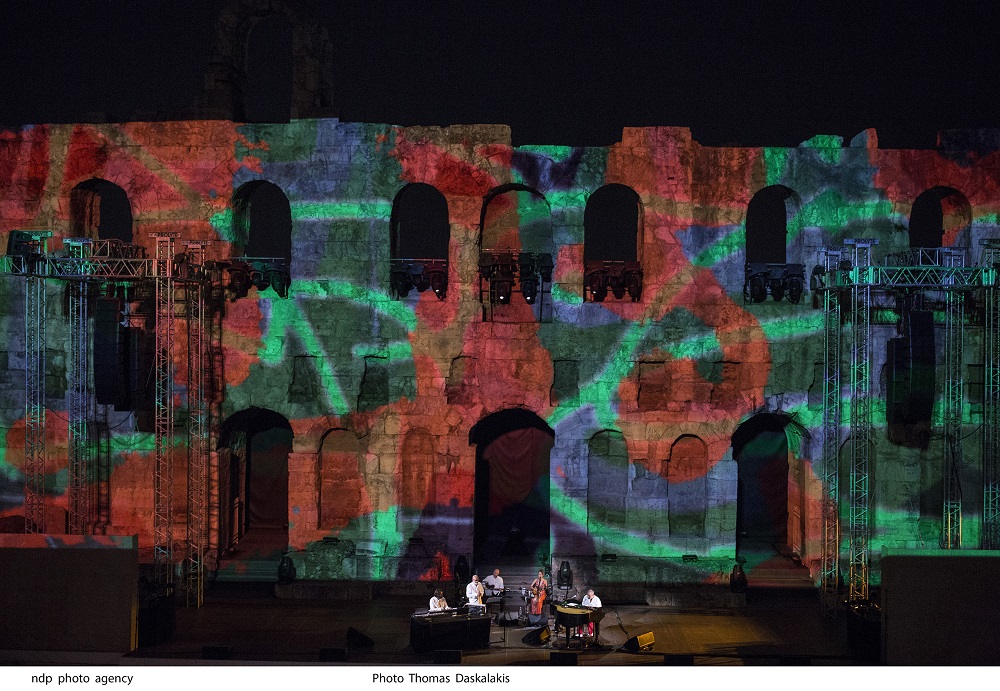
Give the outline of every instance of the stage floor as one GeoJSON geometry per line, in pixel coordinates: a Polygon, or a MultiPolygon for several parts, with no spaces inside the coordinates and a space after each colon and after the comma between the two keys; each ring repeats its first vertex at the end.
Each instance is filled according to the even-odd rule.
{"type": "MultiPolygon", "coordinates": [[[[347,664],[432,664],[434,655],[418,655],[409,648],[409,615],[424,603],[398,597],[352,602],[285,600],[273,597],[273,584],[215,583],[208,592],[202,609],[177,609],[177,630],[171,641],[145,648],[119,660],[116,664],[238,664],[242,663],[317,664],[322,649],[347,648],[347,631],[351,627],[374,641],[372,649],[353,648],[348,651],[347,664]],[[223,646],[231,649],[230,661],[202,662],[204,646],[223,646]]],[[[815,591],[750,591],[746,608],[723,610],[687,610],[629,605],[608,607],[601,629],[601,647],[579,649],[579,665],[664,664],[664,655],[693,656],[694,665],[855,664],[848,647],[843,623],[823,619],[815,591]],[[653,650],[645,653],[628,653],[617,649],[630,637],[653,632],[653,650]]],[[[565,635],[553,636],[545,648],[522,643],[523,636],[535,627],[492,627],[490,648],[463,652],[463,665],[503,665],[548,664],[551,651],[562,649],[565,635]]],[[[572,641],[571,650],[578,650],[579,641],[572,641]]]]}

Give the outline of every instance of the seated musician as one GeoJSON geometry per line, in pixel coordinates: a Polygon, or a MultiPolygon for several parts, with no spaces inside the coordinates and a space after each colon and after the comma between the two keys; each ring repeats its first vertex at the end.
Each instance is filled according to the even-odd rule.
{"type": "Polygon", "coordinates": [[[473,574],[471,582],[466,586],[466,596],[470,605],[483,605],[482,600],[485,590],[477,575],[473,574]]]}
{"type": "MultiPolygon", "coordinates": [[[[598,608],[602,607],[602,603],[599,597],[595,595],[595,589],[591,588],[587,590],[586,594],[581,603],[583,607],[598,608]]],[[[580,627],[580,635],[586,635],[593,636],[594,630],[594,623],[590,622],[586,627],[580,627]]]]}
{"type": "Polygon", "coordinates": [[[436,589],[433,595],[430,599],[428,608],[430,612],[436,612],[445,610],[448,606],[442,590],[440,589],[436,589]]]}
{"type": "Polygon", "coordinates": [[[504,583],[503,579],[500,575],[500,568],[495,568],[492,574],[486,577],[483,582],[492,597],[501,595],[504,589],[504,583]]]}

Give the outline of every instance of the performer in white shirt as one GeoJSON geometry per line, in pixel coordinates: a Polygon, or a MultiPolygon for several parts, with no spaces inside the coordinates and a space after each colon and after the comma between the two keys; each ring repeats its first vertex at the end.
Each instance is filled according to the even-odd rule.
{"type": "Polygon", "coordinates": [[[448,605],[441,589],[436,589],[429,602],[429,611],[431,612],[442,611],[446,609],[448,605]]]}
{"type": "Polygon", "coordinates": [[[485,591],[482,583],[480,583],[478,575],[473,575],[471,582],[467,585],[466,592],[466,596],[470,605],[478,605],[482,604],[482,597],[485,591]]]}
{"type": "Polygon", "coordinates": [[[496,568],[493,573],[485,578],[483,582],[487,589],[489,589],[491,595],[496,596],[500,595],[504,588],[504,583],[503,579],[500,575],[500,569],[496,568]]]}

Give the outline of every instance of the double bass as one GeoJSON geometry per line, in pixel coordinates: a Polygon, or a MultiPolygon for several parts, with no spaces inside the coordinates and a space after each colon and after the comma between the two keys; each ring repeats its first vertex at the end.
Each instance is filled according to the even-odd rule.
{"type": "Polygon", "coordinates": [[[533,581],[531,588],[532,597],[529,610],[531,615],[542,615],[544,604],[547,595],[546,591],[548,584],[544,577],[540,576],[533,581]]]}

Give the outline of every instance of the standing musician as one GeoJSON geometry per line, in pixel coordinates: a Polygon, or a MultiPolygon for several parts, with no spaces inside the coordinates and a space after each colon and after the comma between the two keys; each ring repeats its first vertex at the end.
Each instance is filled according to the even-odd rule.
{"type": "Polygon", "coordinates": [[[466,586],[466,596],[470,605],[482,605],[482,598],[485,592],[484,588],[477,575],[473,574],[471,582],[466,586]]]}
{"type": "Polygon", "coordinates": [[[530,614],[535,616],[542,615],[544,602],[547,595],[548,582],[544,577],[544,571],[539,569],[537,577],[534,580],[531,585],[532,598],[530,606],[530,614]]]}
{"type": "Polygon", "coordinates": [[[488,588],[492,596],[501,596],[504,589],[504,583],[503,579],[500,575],[500,569],[496,567],[491,575],[487,576],[483,581],[484,585],[488,588]]]}

